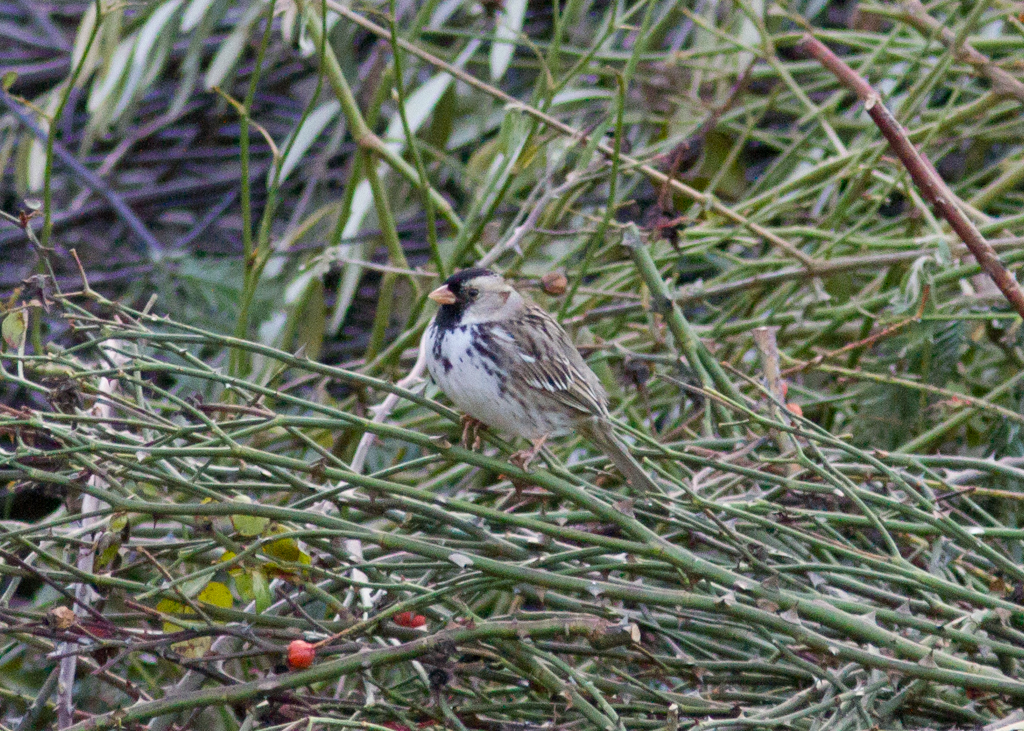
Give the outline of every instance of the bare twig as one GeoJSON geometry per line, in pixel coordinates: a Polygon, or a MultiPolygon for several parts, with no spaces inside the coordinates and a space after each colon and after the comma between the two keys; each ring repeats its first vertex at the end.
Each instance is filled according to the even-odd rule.
{"type": "Polygon", "coordinates": [[[59,50],[67,51],[71,51],[71,45],[65,35],[56,26],[50,18],[48,12],[42,7],[32,0],[18,0],[18,4],[32,17],[34,23],[40,27],[45,33],[55,48],[59,50]]]}
{"type": "MultiPolygon", "coordinates": [[[[777,328],[769,327],[757,327],[752,332],[753,338],[760,355],[767,388],[770,395],[769,407],[773,417],[789,425],[792,420],[786,406],[786,392],[785,383],[780,368],[780,357],[777,340],[777,328]]],[[[786,454],[793,452],[796,445],[792,434],[780,432],[775,430],[772,435],[776,442],[781,453],[786,454]]],[[[788,474],[795,474],[799,469],[798,465],[790,463],[787,467],[788,474]]]]}
{"type": "MultiPolygon", "coordinates": [[[[973,66],[977,72],[989,80],[993,86],[993,92],[1002,96],[1014,98],[1018,101],[1024,103],[1024,84],[1010,73],[997,65],[988,57],[978,51],[968,42],[964,40],[958,44],[956,32],[931,15],[919,0],[904,0],[901,4],[903,11],[902,19],[916,28],[926,37],[938,37],[942,44],[951,50],[957,61],[973,66]]],[[[872,12],[870,6],[864,5],[863,10],[868,13],[872,12]]]]}
{"type": "MultiPolygon", "coordinates": [[[[713,197],[700,192],[694,188],[670,177],[652,165],[644,163],[637,159],[620,153],[619,157],[623,166],[637,169],[657,184],[668,184],[678,192],[760,236],[806,266],[809,270],[813,270],[817,262],[783,237],[739,214],[713,197]]],[[[589,142],[589,136],[583,132],[485,82],[407,41],[400,39],[398,44],[406,51],[508,105],[510,109],[520,110],[560,133],[584,143],[589,142]]],[[[335,0],[325,0],[328,7],[380,37],[390,41],[392,36],[389,31],[335,0]]],[[[596,145],[605,155],[615,155],[614,146],[600,140],[596,145]]]]}
{"type": "MultiPolygon", "coordinates": [[[[395,384],[404,389],[409,389],[422,382],[426,367],[425,331],[420,340],[417,359],[407,375],[395,384]]],[[[368,432],[361,437],[351,464],[351,469],[357,473],[361,472],[365,465],[365,461],[376,437],[373,433],[368,432]]],[[[380,424],[386,421],[397,404],[400,397],[397,393],[390,393],[381,404],[374,408],[373,422],[380,424]]]]}
{"type": "MultiPolygon", "coordinates": [[[[61,659],[57,695],[58,727],[62,729],[70,726],[74,723],[73,714],[74,709],[73,696],[76,669],[78,658],[70,654],[61,659]]],[[[88,542],[79,549],[77,561],[78,570],[86,574],[91,574],[96,556],[95,548],[88,542]]],[[[76,605],[89,606],[99,597],[98,593],[87,583],[83,581],[73,587],[76,605]]],[[[101,507],[101,503],[94,493],[86,493],[82,499],[81,513],[88,515],[94,513],[101,507]]],[[[109,418],[111,414],[110,402],[100,399],[92,408],[92,414],[100,418],[109,418]]],[[[112,395],[117,386],[116,381],[101,377],[98,387],[99,393],[112,395]]],[[[100,490],[105,489],[107,483],[100,475],[94,474],[89,477],[89,485],[100,490]]],[[[81,520],[81,527],[88,529],[93,528],[103,521],[100,517],[86,517],[81,520]]],[[[67,642],[58,647],[58,653],[68,652],[72,648],[67,642]]],[[[90,539],[95,533],[86,533],[90,539]]]]}
{"type": "Polygon", "coordinates": [[[487,267],[494,263],[505,252],[509,250],[519,250],[520,245],[527,235],[534,231],[536,224],[551,202],[565,195],[574,188],[585,183],[591,170],[582,174],[570,173],[562,184],[556,187],[548,187],[540,198],[530,209],[528,214],[521,224],[515,228],[511,236],[503,242],[495,246],[477,262],[477,266],[487,267]]]}
{"type": "MultiPolygon", "coordinates": [[[[132,231],[143,241],[151,259],[159,258],[162,248],[161,244],[125,202],[121,196],[75,158],[76,157],[55,139],[53,147],[54,155],[84,184],[104,199],[132,231]]],[[[36,138],[45,143],[49,135],[39,127],[18,101],[5,91],[0,91],[0,101],[36,138]]]]}
{"type": "Polygon", "coordinates": [[[914,316],[888,326],[862,339],[847,344],[840,348],[830,352],[821,354],[806,363],[783,370],[781,374],[787,376],[810,368],[849,352],[870,347],[898,332],[908,325],[920,321],[923,316],[928,299],[929,287],[925,285],[917,312],[914,316]]]}

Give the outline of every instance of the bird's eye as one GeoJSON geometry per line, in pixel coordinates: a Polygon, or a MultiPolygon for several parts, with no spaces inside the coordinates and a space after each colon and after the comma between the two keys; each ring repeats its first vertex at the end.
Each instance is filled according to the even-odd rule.
{"type": "Polygon", "coordinates": [[[466,295],[469,300],[474,300],[479,296],[479,289],[475,287],[471,287],[466,290],[466,295]]]}

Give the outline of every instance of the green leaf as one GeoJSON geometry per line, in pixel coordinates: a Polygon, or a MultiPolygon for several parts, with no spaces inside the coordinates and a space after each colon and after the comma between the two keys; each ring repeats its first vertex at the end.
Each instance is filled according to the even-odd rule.
{"type": "MultiPolygon", "coordinates": [[[[231,521],[234,528],[241,535],[247,537],[254,537],[262,534],[270,521],[268,518],[239,514],[231,515],[231,521]]],[[[233,501],[246,504],[252,504],[252,500],[245,496],[236,496],[233,501]]]]}
{"type": "MultiPolygon", "coordinates": [[[[405,98],[405,110],[406,118],[411,133],[415,134],[431,114],[453,81],[452,77],[446,73],[438,73],[405,98]]],[[[405,148],[407,140],[405,136],[403,123],[400,115],[396,113],[391,119],[385,134],[385,140],[397,150],[405,148]]]]}
{"type": "MultiPolygon", "coordinates": [[[[289,140],[281,147],[288,151],[281,166],[279,182],[283,183],[315,142],[329,123],[335,119],[340,110],[340,103],[334,99],[312,110],[298,129],[294,131],[293,136],[294,141],[289,140]]],[[[268,173],[267,185],[270,186],[274,173],[272,168],[268,173]]]]}
{"type": "Polygon", "coordinates": [[[241,599],[247,602],[252,601],[255,597],[251,572],[245,571],[230,571],[234,578],[236,588],[241,599]]]}
{"type": "Polygon", "coordinates": [[[229,35],[221,44],[209,66],[204,81],[206,89],[210,90],[214,87],[223,87],[228,76],[232,73],[246,48],[252,26],[263,11],[264,2],[255,2],[250,6],[229,35]]]}
{"type": "Polygon", "coordinates": [[[306,356],[313,360],[318,360],[321,354],[326,326],[326,309],[323,279],[314,279],[307,290],[305,298],[301,305],[297,323],[298,329],[295,346],[304,347],[306,356]]]}
{"type": "Polygon", "coordinates": [[[107,531],[103,533],[97,541],[95,551],[93,563],[93,572],[98,572],[102,570],[112,563],[118,555],[121,544],[119,534],[107,531]]]}
{"type": "MultiPolygon", "coordinates": [[[[170,599],[161,599],[154,608],[161,613],[175,615],[190,614],[194,614],[193,610],[180,602],[170,599]]],[[[164,622],[162,626],[164,632],[174,632],[183,629],[185,625],[181,625],[171,622],[164,622]]]]}
{"type": "Polygon", "coordinates": [[[8,314],[4,319],[2,325],[2,336],[4,341],[11,349],[18,350],[24,345],[27,328],[27,313],[23,310],[16,310],[8,314]]]}
{"type": "MultiPolygon", "coordinates": [[[[46,175],[46,148],[40,140],[32,136],[28,148],[28,154],[26,162],[26,178],[28,191],[37,192],[42,191],[46,175]]],[[[39,120],[44,131],[48,131],[48,124],[43,120],[39,120]]]]}
{"type": "Polygon", "coordinates": [[[527,0],[506,0],[503,9],[497,19],[495,30],[496,39],[491,46],[489,59],[490,75],[492,81],[499,81],[505,74],[514,55],[516,46],[514,42],[521,34],[527,6],[527,0]]]}
{"type": "Polygon", "coordinates": [[[263,552],[269,556],[283,562],[294,563],[299,563],[305,565],[310,565],[311,559],[309,555],[301,550],[296,539],[285,536],[267,544],[263,548],[263,552]]]}
{"type": "Polygon", "coordinates": [[[215,1],[216,0],[193,0],[182,14],[180,28],[183,33],[187,33],[198,25],[215,1]]]}
{"type": "Polygon", "coordinates": [[[156,7],[138,33],[135,39],[130,70],[121,96],[112,116],[115,120],[125,111],[134,99],[141,95],[162,69],[171,45],[176,35],[176,28],[171,22],[180,8],[182,0],[171,0],[156,7]]]}
{"type": "Polygon", "coordinates": [[[72,52],[71,67],[76,68],[82,63],[82,68],[78,83],[83,83],[95,65],[99,52],[100,41],[99,34],[93,36],[97,21],[96,3],[88,3],[82,16],[76,34],[72,52]],[[88,56],[85,55],[88,48],[88,56]]]}
{"type": "Polygon", "coordinates": [[[209,652],[212,646],[213,638],[209,636],[202,636],[179,642],[171,645],[171,649],[187,659],[197,659],[201,658],[209,652]]]}
{"type": "Polygon", "coordinates": [[[186,597],[192,598],[198,595],[206,588],[209,583],[209,575],[205,574],[182,582],[178,586],[179,591],[186,597]]]}
{"type": "Polygon", "coordinates": [[[267,576],[259,567],[250,572],[250,576],[252,583],[252,590],[255,600],[256,611],[259,615],[272,605],[272,597],[267,576]]]}
{"type": "Polygon", "coordinates": [[[123,87],[134,44],[132,37],[122,41],[117,47],[111,57],[101,77],[94,83],[87,102],[87,108],[91,114],[95,115],[102,110],[109,110],[102,113],[104,125],[109,120],[113,105],[108,104],[108,100],[123,87]]]}

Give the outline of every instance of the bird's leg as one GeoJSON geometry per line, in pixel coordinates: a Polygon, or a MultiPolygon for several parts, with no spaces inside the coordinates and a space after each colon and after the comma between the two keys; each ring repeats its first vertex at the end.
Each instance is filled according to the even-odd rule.
{"type": "Polygon", "coordinates": [[[546,441],[547,435],[538,438],[540,439],[531,440],[533,446],[530,449],[518,451],[510,457],[509,461],[524,471],[526,471],[529,465],[539,452],[546,441]]]}
{"type": "Polygon", "coordinates": [[[463,429],[461,440],[461,445],[465,448],[475,450],[479,449],[482,444],[482,437],[480,432],[487,426],[482,422],[465,413],[461,418],[463,429]]]}

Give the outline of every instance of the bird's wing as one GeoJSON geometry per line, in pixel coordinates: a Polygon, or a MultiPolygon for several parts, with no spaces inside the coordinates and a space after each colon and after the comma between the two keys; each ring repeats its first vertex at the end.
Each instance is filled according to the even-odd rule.
{"type": "Polygon", "coordinates": [[[536,306],[530,306],[514,321],[503,323],[513,345],[509,368],[513,381],[549,395],[562,404],[585,414],[607,417],[606,395],[599,381],[562,328],[547,312],[536,306]]]}

